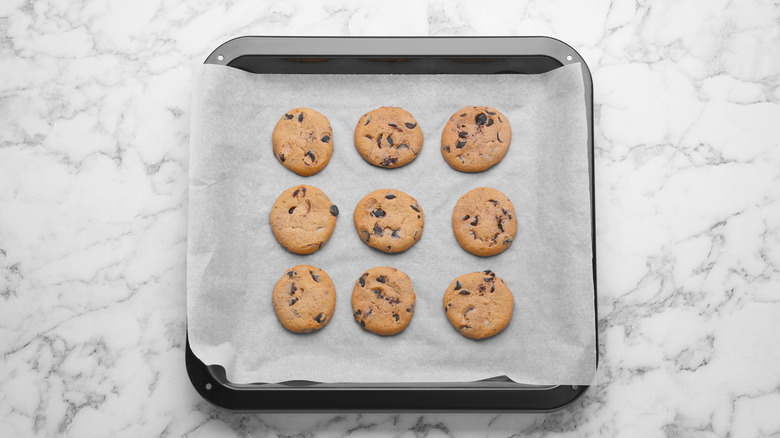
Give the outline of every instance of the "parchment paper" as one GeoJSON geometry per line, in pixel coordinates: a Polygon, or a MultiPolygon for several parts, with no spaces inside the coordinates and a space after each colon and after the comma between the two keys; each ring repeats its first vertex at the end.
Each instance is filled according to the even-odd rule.
{"type": "Polygon", "coordinates": [[[196,74],[191,121],[188,258],[188,333],[192,350],[205,363],[225,366],[230,381],[238,383],[307,380],[326,382],[445,382],[470,381],[505,375],[517,382],[533,384],[590,384],[595,370],[594,306],[587,159],[586,116],[580,67],[573,64],[542,75],[257,75],[222,66],[203,65],[196,74]],[[444,290],[456,276],[489,268],[505,280],[515,297],[514,318],[500,335],[481,341],[466,339],[450,325],[441,307],[444,290]],[[440,136],[447,119],[462,106],[491,105],[506,114],[512,127],[511,147],[502,162],[486,172],[471,174],[454,171],[440,156],[440,136]],[[454,204],[466,191],[479,186],[491,186],[507,194],[515,205],[519,226],[517,238],[506,252],[486,259],[469,254],[458,246],[450,224],[454,204]],[[276,242],[269,225],[270,207],[281,192],[297,183],[320,187],[342,211],[330,241],[314,254],[302,256],[289,253],[276,242]],[[351,221],[354,207],[364,195],[379,188],[397,188],[417,198],[426,216],[423,238],[408,251],[390,256],[362,244],[351,221]],[[365,270],[377,266],[397,267],[411,277],[418,300],[410,326],[398,336],[380,337],[358,327],[351,314],[351,294],[355,281],[365,270]],[[336,284],[337,308],[329,325],[314,334],[298,335],[285,331],[274,315],[271,298],[273,286],[288,267],[306,263],[326,270],[336,284]],[[354,126],[363,113],[380,106],[401,106],[413,114],[424,132],[425,142],[418,159],[394,171],[371,166],[360,157],[353,144],[354,126]],[[329,165],[317,175],[303,178],[281,166],[273,156],[271,138],[274,125],[285,112],[296,107],[311,107],[328,116],[333,129],[334,153],[329,165]]]}

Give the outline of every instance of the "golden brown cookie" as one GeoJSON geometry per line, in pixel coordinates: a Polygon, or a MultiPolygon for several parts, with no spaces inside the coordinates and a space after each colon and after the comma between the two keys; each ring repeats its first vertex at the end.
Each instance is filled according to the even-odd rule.
{"type": "Polygon", "coordinates": [[[387,168],[395,168],[403,166],[414,160],[421,150],[423,143],[423,133],[413,116],[402,108],[394,107],[382,107],[371,111],[362,116],[357,124],[355,132],[355,146],[362,157],[368,162],[376,166],[387,168]]]}
{"type": "Polygon", "coordinates": [[[454,169],[464,172],[480,172],[488,169],[502,160],[506,153],[511,141],[511,130],[508,119],[501,113],[492,107],[478,106],[469,106],[463,108],[451,116],[442,133],[441,148],[443,157],[454,169]]]}
{"type": "Polygon", "coordinates": [[[329,239],[334,229],[339,212],[337,208],[322,191],[315,187],[307,185],[298,185],[288,189],[279,196],[271,209],[270,220],[272,230],[279,243],[289,251],[298,254],[310,254],[321,248],[329,239]]]}
{"type": "Polygon", "coordinates": [[[503,280],[498,277],[490,269],[482,272],[476,272],[457,277],[447,289],[444,295],[443,301],[444,311],[453,327],[463,336],[474,339],[481,339],[493,336],[502,331],[509,323],[512,317],[514,303],[512,294],[503,280]]]}
{"type": "Polygon", "coordinates": [[[471,253],[480,256],[490,256],[501,253],[509,247],[515,238],[517,230],[517,221],[513,204],[506,195],[496,189],[485,187],[480,187],[469,191],[459,199],[453,211],[452,220],[453,231],[458,242],[462,248],[471,253]]]}
{"type": "Polygon", "coordinates": [[[323,328],[330,320],[334,312],[336,300],[335,287],[331,279],[324,270],[308,265],[298,265],[286,271],[274,287],[272,298],[275,312],[278,319],[285,328],[295,333],[309,333],[323,328]]]}
{"type": "Polygon", "coordinates": [[[357,205],[354,211],[354,223],[359,236],[363,242],[372,247],[388,253],[402,252],[414,245],[422,236],[424,221],[423,211],[418,202],[411,196],[399,190],[393,189],[379,189],[365,196],[357,205]]]}
{"type": "Polygon", "coordinates": [[[352,297],[353,316],[360,326],[371,332],[380,335],[394,335],[404,330],[409,324],[412,318],[416,299],[412,283],[408,276],[398,269],[387,267],[376,267],[367,271],[359,277],[354,287],[352,297]]]}
{"type": "Polygon", "coordinates": [[[285,113],[277,123],[272,135],[273,150],[277,160],[289,169],[302,176],[314,175],[323,169],[328,163],[333,152],[333,135],[329,120],[322,114],[312,109],[306,108],[296,108],[285,113]]]}

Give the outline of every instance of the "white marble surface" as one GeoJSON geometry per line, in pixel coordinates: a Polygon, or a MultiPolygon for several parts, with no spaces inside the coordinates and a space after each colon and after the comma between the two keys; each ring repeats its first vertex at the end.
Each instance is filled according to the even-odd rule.
{"type": "Polygon", "coordinates": [[[771,1],[498,1],[329,2],[326,7],[302,1],[266,2],[239,0],[233,2],[6,0],[0,2],[0,410],[0,436],[302,436],[321,435],[480,436],[540,435],[597,436],[778,436],[780,429],[780,59],[780,5],[771,1]],[[185,216],[189,91],[192,68],[222,41],[244,34],[423,35],[551,35],[576,47],[592,68],[595,84],[600,365],[595,386],[569,409],[546,415],[404,414],[233,415],[214,410],[192,390],[183,368],[185,216]]]}

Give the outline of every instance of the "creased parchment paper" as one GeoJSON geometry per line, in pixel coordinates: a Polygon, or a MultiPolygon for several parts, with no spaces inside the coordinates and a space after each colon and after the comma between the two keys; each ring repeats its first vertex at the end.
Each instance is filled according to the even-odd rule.
{"type": "Polygon", "coordinates": [[[191,119],[188,257],[188,332],[192,350],[205,363],[225,366],[229,380],[238,383],[308,380],[329,382],[464,382],[505,375],[522,384],[590,384],[595,370],[594,306],[587,154],[586,116],[580,67],[573,64],[542,75],[255,75],[224,66],[202,65],[197,72],[191,119]],[[452,170],[439,153],[442,128],[453,113],[467,104],[493,106],[506,114],[512,126],[511,147],[502,162],[484,173],[468,174],[452,170]],[[506,281],[515,298],[514,315],[508,327],[498,336],[480,341],[464,338],[450,325],[441,307],[444,290],[456,276],[489,268],[506,281]],[[270,207],[281,192],[297,183],[320,187],[341,211],[332,239],[313,255],[291,255],[276,242],[269,224],[270,207]],[[452,233],[451,214],[456,201],[469,189],[490,186],[507,194],[516,208],[519,226],[517,238],[508,250],[499,255],[482,259],[461,249],[452,233]],[[381,253],[360,242],[351,217],[359,199],[379,188],[396,188],[417,198],[426,216],[423,238],[408,251],[393,255],[381,253]],[[399,268],[411,278],[417,297],[414,316],[408,328],[397,336],[381,337],[361,329],[351,315],[351,294],[355,281],[365,270],[379,265],[399,268]],[[319,332],[301,336],[286,331],[276,319],[271,300],[272,288],[288,267],[300,264],[314,265],[327,271],[337,287],[336,311],[330,323],[319,332]],[[354,149],[354,126],[363,113],[380,106],[401,106],[413,114],[424,132],[425,143],[416,161],[391,171],[367,164],[354,149]],[[334,153],[328,166],[316,176],[302,177],[284,168],[273,156],[271,138],[275,124],[286,111],[298,107],[312,107],[328,117],[333,129],[334,153]]]}

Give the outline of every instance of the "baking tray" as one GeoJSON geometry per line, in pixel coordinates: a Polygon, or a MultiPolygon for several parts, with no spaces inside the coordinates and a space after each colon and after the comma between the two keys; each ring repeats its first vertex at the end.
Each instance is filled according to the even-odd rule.
{"type": "MultiPolygon", "coordinates": [[[[282,37],[246,36],[231,40],[221,45],[208,56],[205,63],[229,66],[253,73],[338,74],[540,74],[568,64],[580,63],[584,83],[588,133],[587,145],[590,189],[594,311],[596,307],[595,205],[594,197],[592,77],[586,64],[579,54],[567,44],[551,37],[282,37]]],[[[565,385],[542,386],[517,383],[503,376],[474,382],[361,384],[296,381],[273,383],[236,384],[229,381],[222,366],[205,364],[193,354],[187,339],[185,357],[188,375],[197,392],[215,406],[235,412],[253,412],[396,411],[544,412],[560,409],[580,397],[589,387],[565,385]]],[[[597,315],[593,325],[598,346],[597,315]]]]}

